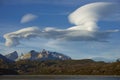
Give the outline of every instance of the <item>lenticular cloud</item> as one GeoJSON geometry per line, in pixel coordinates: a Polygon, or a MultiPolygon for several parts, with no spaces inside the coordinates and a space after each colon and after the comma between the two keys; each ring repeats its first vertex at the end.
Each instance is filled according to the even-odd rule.
{"type": "Polygon", "coordinates": [[[115,18],[115,20],[119,19],[120,15],[117,16],[117,15],[115,14],[119,13],[119,5],[115,3],[105,2],[96,2],[98,3],[93,3],[85,5],[79,8],[69,15],[69,21],[74,24],[76,25],[78,25],[70,28],[68,29],[75,29],[79,30],[77,29],[81,30],[96,31],[98,29],[97,22],[101,20],[113,20],[111,19],[115,18]],[[116,15],[117,17],[116,19],[115,17],[116,15]]]}
{"type": "Polygon", "coordinates": [[[104,21],[115,20],[115,21],[120,19],[120,15],[119,5],[115,3],[101,2],[96,2],[98,3],[93,3],[85,5],[79,8],[69,15],[69,20],[72,24],[76,25],[66,29],[60,29],[50,28],[46,28],[42,30],[36,27],[29,27],[13,32],[8,33],[4,35],[4,37],[6,40],[5,46],[16,46],[20,44],[20,40],[23,39],[27,39],[35,37],[45,38],[48,39],[52,39],[60,41],[62,40],[63,41],[93,41],[106,42],[109,37],[110,34],[116,32],[120,31],[119,30],[115,30],[99,31],[99,25],[98,27],[97,22],[102,20],[104,21]]]}

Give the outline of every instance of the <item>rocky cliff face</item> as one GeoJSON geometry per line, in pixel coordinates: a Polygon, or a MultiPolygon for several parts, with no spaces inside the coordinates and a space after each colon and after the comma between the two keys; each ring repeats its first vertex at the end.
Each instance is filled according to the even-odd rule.
{"type": "Polygon", "coordinates": [[[10,53],[4,56],[7,58],[14,61],[18,58],[18,54],[17,51],[13,51],[15,52],[10,53]]]}

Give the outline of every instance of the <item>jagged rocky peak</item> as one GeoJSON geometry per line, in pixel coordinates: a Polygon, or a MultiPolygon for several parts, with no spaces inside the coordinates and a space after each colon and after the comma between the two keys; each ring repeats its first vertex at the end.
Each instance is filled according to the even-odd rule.
{"type": "Polygon", "coordinates": [[[39,53],[34,50],[33,50],[29,51],[30,52],[23,54],[22,52],[21,56],[18,56],[20,57],[16,60],[27,60],[25,59],[30,60],[36,60],[37,57],[39,53]]]}
{"type": "Polygon", "coordinates": [[[11,60],[15,61],[18,57],[18,55],[17,51],[13,51],[15,52],[10,53],[4,56],[11,60]]]}
{"type": "Polygon", "coordinates": [[[42,56],[42,59],[51,60],[67,60],[71,59],[71,58],[63,54],[56,52],[48,51],[44,49],[43,49],[41,54],[39,54],[41,58],[42,56]]]}
{"type": "Polygon", "coordinates": [[[49,54],[49,52],[47,50],[43,49],[41,53],[44,54],[49,54]]]}
{"type": "Polygon", "coordinates": [[[35,54],[33,53],[39,53],[34,50],[31,50],[29,53],[35,54]]]}
{"type": "Polygon", "coordinates": [[[43,48],[42,53],[45,53],[47,51],[44,49],[43,48]]]}

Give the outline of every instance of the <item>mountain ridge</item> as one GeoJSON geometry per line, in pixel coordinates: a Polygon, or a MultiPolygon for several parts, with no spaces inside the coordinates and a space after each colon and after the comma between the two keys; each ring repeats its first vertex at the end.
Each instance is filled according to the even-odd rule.
{"type": "Polygon", "coordinates": [[[27,53],[21,54],[19,57],[17,51],[15,51],[4,56],[7,58],[13,61],[24,60],[39,60],[37,61],[46,60],[71,60],[71,57],[68,56],[64,54],[56,52],[48,51],[44,49],[42,51],[38,52],[34,50],[32,50],[27,53]]]}

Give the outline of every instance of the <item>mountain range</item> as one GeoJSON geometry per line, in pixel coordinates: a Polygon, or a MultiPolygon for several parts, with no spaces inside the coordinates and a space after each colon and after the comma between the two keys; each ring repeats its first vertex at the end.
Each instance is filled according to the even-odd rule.
{"type": "Polygon", "coordinates": [[[2,55],[0,55],[0,59],[8,60],[9,62],[9,60],[13,61],[26,60],[36,60],[40,61],[47,60],[71,60],[71,57],[65,55],[61,53],[48,51],[44,49],[40,52],[38,52],[34,50],[32,50],[27,53],[21,54],[19,57],[17,51],[15,51],[4,56],[2,55]]]}
{"type": "MultiPolygon", "coordinates": [[[[39,61],[52,60],[71,60],[71,57],[68,56],[61,53],[56,52],[48,51],[44,49],[42,51],[38,52],[34,50],[29,51],[28,53],[24,53],[19,56],[17,51],[12,52],[6,55],[4,55],[0,54],[0,59],[2,59],[4,61],[9,62],[23,60],[33,60],[31,61],[35,60],[39,61]]],[[[114,62],[117,60],[115,59],[108,58],[110,59],[107,58],[99,57],[92,57],[94,58],[89,58],[95,61],[99,61],[110,62],[114,62]]]]}

